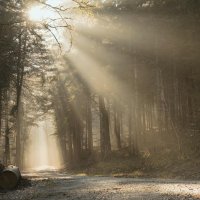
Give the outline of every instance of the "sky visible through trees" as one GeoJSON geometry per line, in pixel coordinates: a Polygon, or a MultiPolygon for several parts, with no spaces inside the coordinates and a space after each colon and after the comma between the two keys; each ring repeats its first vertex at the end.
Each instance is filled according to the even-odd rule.
{"type": "Polygon", "coordinates": [[[199,14],[200,4],[198,0],[103,0],[63,0],[57,1],[49,0],[45,1],[35,0],[10,0],[6,1],[0,0],[0,159],[5,165],[14,164],[24,168],[35,168],[48,165],[56,168],[67,167],[71,168],[79,166],[83,163],[91,164],[100,160],[105,161],[110,160],[116,155],[121,159],[150,159],[155,157],[159,163],[159,157],[165,157],[169,160],[176,160],[199,159],[200,153],[200,70],[199,66],[200,38],[199,14]]]}

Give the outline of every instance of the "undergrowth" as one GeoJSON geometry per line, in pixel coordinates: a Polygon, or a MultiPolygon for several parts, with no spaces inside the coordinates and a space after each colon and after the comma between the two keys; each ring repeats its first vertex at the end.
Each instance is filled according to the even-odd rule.
{"type": "Polygon", "coordinates": [[[190,179],[200,179],[200,173],[199,169],[200,167],[200,163],[199,159],[193,158],[186,158],[178,156],[176,153],[168,152],[161,152],[158,154],[149,154],[147,157],[146,155],[134,156],[124,155],[120,152],[113,152],[109,159],[105,160],[101,160],[97,155],[92,159],[88,163],[88,160],[84,160],[77,166],[67,170],[70,172],[76,174],[94,175],[103,176],[128,177],[137,177],[144,178],[148,177],[155,178],[167,178],[190,179]]]}

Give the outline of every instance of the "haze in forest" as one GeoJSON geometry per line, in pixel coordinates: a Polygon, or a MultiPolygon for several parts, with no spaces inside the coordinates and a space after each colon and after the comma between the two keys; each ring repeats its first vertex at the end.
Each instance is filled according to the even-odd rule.
{"type": "Polygon", "coordinates": [[[0,159],[6,164],[15,164],[26,170],[48,168],[53,169],[68,168],[66,169],[86,168],[94,165],[99,162],[111,162],[114,170],[117,162],[125,162],[120,170],[131,172],[135,170],[143,171],[147,169],[162,170],[166,167],[186,163],[189,159],[198,163],[200,154],[199,144],[200,96],[200,65],[199,53],[200,49],[199,30],[199,1],[130,1],[126,0],[122,1],[113,0],[107,1],[94,0],[88,1],[33,1],[20,1],[17,5],[15,1],[0,2],[0,139],[0,159]]]}

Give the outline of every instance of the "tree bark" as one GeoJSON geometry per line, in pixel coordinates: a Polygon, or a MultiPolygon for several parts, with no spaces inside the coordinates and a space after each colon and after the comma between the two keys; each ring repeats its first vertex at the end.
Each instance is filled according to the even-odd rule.
{"type": "Polygon", "coordinates": [[[99,103],[100,121],[100,141],[101,153],[102,159],[108,159],[110,155],[111,151],[110,135],[109,120],[108,111],[106,110],[104,98],[105,97],[99,96],[99,103]]]}

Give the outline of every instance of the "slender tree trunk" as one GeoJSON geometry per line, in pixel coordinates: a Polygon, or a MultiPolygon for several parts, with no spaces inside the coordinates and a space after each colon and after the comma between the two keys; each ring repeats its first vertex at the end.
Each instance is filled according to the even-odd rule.
{"type": "Polygon", "coordinates": [[[140,130],[141,128],[141,120],[140,111],[139,107],[140,108],[139,100],[138,83],[138,70],[136,65],[135,64],[134,71],[134,91],[133,108],[133,124],[134,144],[135,154],[137,155],[139,152],[139,145],[138,143],[140,130]]]}
{"type": "Polygon", "coordinates": [[[0,139],[1,141],[2,129],[2,102],[3,104],[2,99],[2,89],[0,86],[0,139]]]}
{"type": "Polygon", "coordinates": [[[5,98],[5,160],[4,160],[6,167],[10,162],[10,140],[9,136],[10,132],[9,125],[9,102],[8,104],[9,100],[8,91],[6,91],[5,98]]]}
{"type": "Polygon", "coordinates": [[[119,150],[121,149],[121,125],[120,118],[119,107],[118,109],[115,101],[114,106],[114,131],[116,138],[118,151],[119,150]]]}
{"type": "Polygon", "coordinates": [[[24,43],[22,43],[22,37],[20,34],[19,39],[18,57],[17,66],[17,87],[16,85],[17,91],[16,107],[17,109],[17,126],[16,143],[16,163],[20,168],[21,166],[20,160],[21,154],[21,132],[20,134],[21,129],[20,125],[21,121],[20,106],[22,106],[21,101],[21,96],[23,84],[24,76],[24,61],[26,56],[27,40],[27,33],[25,33],[24,43]]]}
{"type": "Polygon", "coordinates": [[[72,128],[73,137],[72,135],[73,141],[73,154],[74,152],[73,156],[74,164],[78,164],[79,160],[80,162],[81,148],[81,138],[80,138],[82,130],[81,131],[81,127],[79,119],[78,120],[74,113],[73,112],[72,120],[73,126],[72,125],[73,130],[72,128]]]}
{"type": "Polygon", "coordinates": [[[21,103],[17,106],[19,106],[17,112],[17,128],[16,143],[16,165],[21,168],[21,128],[22,130],[21,121],[22,117],[23,113],[22,115],[22,110],[21,103]]]}
{"type": "Polygon", "coordinates": [[[89,153],[92,153],[93,149],[93,140],[92,125],[92,117],[91,102],[91,95],[89,95],[87,99],[87,118],[86,123],[88,140],[88,147],[89,153]]]}
{"type": "Polygon", "coordinates": [[[5,139],[5,165],[6,167],[9,163],[10,165],[10,141],[9,137],[10,131],[9,130],[8,119],[6,119],[6,124],[5,139]]]}
{"type": "Polygon", "coordinates": [[[71,163],[73,159],[73,152],[72,139],[71,131],[69,131],[67,137],[68,135],[68,159],[69,163],[71,163]]]}
{"type": "Polygon", "coordinates": [[[106,110],[104,98],[101,96],[99,96],[99,102],[100,120],[100,141],[101,151],[102,159],[106,159],[109,158],[111,151],[110,135],[109,124],[109,120],[108,111],[106,110]]]}
{"type": "Polygon", "coordinates": [[[129,139],[129,149],[130,155],[134,155],[135,153],[135,148],[134,144],[135,144],[134,140],[133,129],[133,110],[132,99],[130,99],[129,109],[128,114],[128,123],[129,139]]]}

